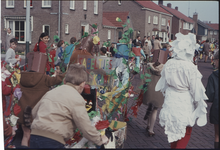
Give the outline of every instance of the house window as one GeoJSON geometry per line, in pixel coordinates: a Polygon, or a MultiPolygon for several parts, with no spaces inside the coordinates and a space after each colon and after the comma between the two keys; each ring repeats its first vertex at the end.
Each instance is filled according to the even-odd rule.
{"type": "Polygon", "coordinates": [[[207,29],[204,29],[204,32],[206,36],[207,34],[207,29]]]}
{"type": "Polygon", "coordinates": [[[162,37],[162,32],[159,32],[159,37],[162,37]]]}
{"type": "Polygon", "coordinates": [[[118,5],[121,5],[121,0],[118,0],[118,5]]]}
{"type": "Polygon", "coordinates": [[[193,28],[193,24],[190,24],[190,30],[194,29],[193,28]]]}
{"type": "MultiPolygon", "coordinates": [[[[26,5],[27,1],[25,0],[24,1],[24,8],[26,8],[26,5]]],[[[33,7],[32,4],[32,0],[30,0],[30,7],[32,8],[33,7]]]]}
{"type": "Polygon", "coordinates": [[[83,10],[87,10],[87,1],[85,0],[83,2],[83,10]]]}
{"type": "Polygon", "coordinates": [[[153,19],[153,24],[158,24],[158,16],[154,16],[153,19]]]}
{"type": "Polygon", "coordinates": [[[217,35],[217,31],[214,31],[214,35],[217,35]]]}
{"type": "Polygon", "coordinates": [[[43,32],[47,33],[49,37],[50,33],[50,26],[48,25],[43,25],[43,32]]]}
{"type": "Polygon", "coordinates": [[[150,32],[148,32],[148,36],[150,36],[150,32]]]}
{"type": "Polygon", "coordinates": [[[108,39],[111,39],[111,30],[108,30],[108,39]]]}
{"type": "Polygon", "coordinates": [[[14,0],[6,0],[6,8],[14,8],[14,0]]]}
{"type": "Polygon", "coordinates": [[[161,25],[165,26],[166,24],[166,19],[164,18],[162,18],[162,22],[161,25]]]}
{"type": "Polygon", "coordinates": [[[210,35],[213,35],[213,31],[210,31],[210,35]]]}
{"type": "Polygon", "coordinates": [[[118,36],[118,38],[122,38],[122,31],[119,31],[118,36]]]}
{"type": "Polygon", "coordinates": [[[98,14],[98,1],[94,1],[94,14],[98,14]]]}
{"type": "Polygon", "coordinates": [[[13,22],[14,24],[15,30],[14,31],[15,35],[14,33],[16,39],[21,42],[24,42],[26,40],[25,37],[26,33],[25,35],[26,31],[25,33],[25,22],[27,21],[15,21],[13,22]]]}
{"type": "Polygon", "coordinates": [[[65,34],[69,34],[69,25],[67,24],[65,24],[65,34]]]}
{"type": "Polygon", "coordinates": [[[85,33],[85,32],[89,33],[89,24],[81,23],[81,35],[82,37],[85,33]]]}
{"type": "Polygon", "coordinates": [[[71,10],[75,10],[75,0],[71,0],[70,3],[70,8],[71,10]]]}
{"type": "Polygon", "coordinates": [[[156,32],[152,31],[152,36],[156,34],[154,33],[156,32]]]}
{"type": "Polygon", "coordinates": [[[151,16],[148,16],[148,23],[150,23],[151,16]]]}
{"type": "Polygon", "coordinates": [[[49,0],[42,0],[42,7],[51,7],[51,1],[49,0]]]}

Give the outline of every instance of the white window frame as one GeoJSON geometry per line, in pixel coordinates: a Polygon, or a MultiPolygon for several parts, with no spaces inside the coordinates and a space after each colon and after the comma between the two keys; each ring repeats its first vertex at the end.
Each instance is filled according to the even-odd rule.
{"type": "MultiPolygon", "coordinates": [[[[24,8],[26,8],[26,0],[24,0],[24,8]]],[[[32,3],[32,7],[30,4],[30,8],[34,7],[33,6],[33,0],[32,3]]]]}
{"type": "Polygon", "coordinates": [[[153,24],[158,24],[158,16],[154,16],[153,19],[153,24]]]}
{"type": "Polygon", "coordinates": [[[204,29],[204,34],[207,35],[207,29],[204,29]]]}
{"type": "Polygon", "coordinates": [[[190,24],[190,28],[188,29],[192,30],[193,28],[193,24],[190,24]]]}
{"type": "Polygon", "coordinates": [[[186,22],[183,22],[183,29],[186,29],[186,22]]]}
{"type": "Polygon", "coordinates": [[[121,3],[121,0],[118,0],[118,5],[121,5],[122,1],[121,3]]]}
{"type": "Polygon", "coordinates": [[[49,26],[49,31],[48,36],[50,36],[50,25],[46,24],[45,23],[42,27],[42,32],[45,32],[45,26],[49,26]]]}
{"type": "Polygon", "coordinates": [[[49,8],[47,7],[51,7],[51,2],[53,1],[50,0],[42,0],[42,7],[49,8]],[[44,5],[44,2],[46,1],[50,3],[49,5],[44,5]]]}
{"type": "Polygon", "coordinates": [[[179,28],[184,28],[184,23],[183,21],[183,25],[180,19],[179,21],[179,28]]]}
{"type": "Polygon", "coordinates": [[[159,32],[159,37],[162,37],[162,32],[159,32]]]}
{"type": "Polygon", "coordinates": [[[150,36],[150,32],[148,32],[148,36],[150,36]]]}
{"type": "Polygon", "coordinates": [[[65,24],[65,34],[69,34],[69,24],[65,24]]]}
{"type": "Polygon", "coordinates": [[[14,0],[6,0],[6,8],[14,8],[14,0]],[[8,2],[12,2],[12,5],[8,5],[11,4],[8,2]]]}
{"type": "Polygon", "coordinates": [[[87,1],[85,0],[83,2],[83,10],[87,10],[87,1]]]}
{"type": "Polygon", "coordinates": [[[166,26],[166,18],[162,18],[161,23],[162,26],[166,26]]]}
{"type": "Polygon", "coordinates": [[[214,35],[217,35],[217,31],[214,31],[214,35]]]}
{"type": "Polygon", "coordinates": [[[152,37],[154,35],[155,37],[155,32],[153,30],[152,32],[152,37]]]}
{"type": "Polygon", "coordinates": [[[111,30],[108,30],[108,39],[111,39],[111,30]]]}
{"type": "Polygon", "coordinates": [[[70,8],[71,10],[75,10],[75,0],[70,0],[70,8]]]}
{"type": "Polygon", "coordinates": [[[210,31],[210,35],[213,35],[213,31],[210,31]]]}
{"type": "MultiPolygon", "coordinates": [[[[18,43],[25,43],[26,41],[26,20],[8,20],[7,19],[6,24],[9,28],[9,21],[10,21],[14,22],[12,23],[13,25],[12,33],[15,37],[15,21],[24,21],[24,41],[19,41],[18,39],[18,43]]],[[[30,39],[31,39],[31,38],[30,37],[30,39]]]]}
{"type": "Polygon", "coordinates": [[[152,16],[148,16],[148,22],[150,25],[151,19],[150,21],[151,17],[152,16]]]}
{"type": "Polygon", "coordinates": [[[98,14],[98,1],[94,1],[94,14],[98,14]]]}

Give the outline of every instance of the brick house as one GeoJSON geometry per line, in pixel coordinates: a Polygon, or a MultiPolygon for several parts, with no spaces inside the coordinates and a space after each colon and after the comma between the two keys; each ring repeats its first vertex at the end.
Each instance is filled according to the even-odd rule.
{"type": "Polygon", "coordinates": [[[194,21],[194,28],[193,28],[195,32],[196,36],[196,39],[202,41],[206,40],[207,38],[208,40],[208,29],[210,28],[212,27],[210,27],[203,22],[198,19],[198,14],[195,12],[193,15],[193,17],[188,17],[194,21]]]}
{"type": "MultiPolygon", "coordinates": [[[[103,12],[103,21],[102,19],[103,29],[104,30],[103,32],[107,38],[111,42],[116,42],[118,41],[118,37],[122,37],[123,32],[127,30],[129,29],[127,28],[132,28],[133,30],[132,20],[130,16],[129,12],[103,12]],[[117,22],[116,19],[118,17],[123,21],[121,22],[117,22]],[[127,23],[126,23],[128,15],[129,17],[130,23],[127,23]],[[126,24],[125,23],[128,25],[123,29],[123,28],[122,24],[126,24]]],[[[131,34],[130,37],[131,39],[133,36],[133,34],[131,34]]]]}
{"type": "Polygon", "coordinates": [[[210,42],[214,42],[215,40],[219,41],[219,24],[215,23],[215,24],[210,22],[205,24],[207,25],[211,28],[208,29],[208,38],[210,42]]]}
{"type": "Polygon", "coordinates": [[[176,8],[174,10],[171,6],[171,3],[168,3],[167,6],[165,6],[163,5],[163,1],[159,1],[159,6],[163,8],[169,12],[173,15],[172,22],[172,23],[171,40],[175,40],[175,34],[180,32],[181,33],[185,35],[189,33],[193,28],[194,21],[180,12],[178,11],[178,7],[174,7],[176,8]]]}
{"type": "MultiPolygon", "coordinates": [[[[34,1],[31,0],[30,15],[31,16],[30,23],[30,46],[29,48],[31,52],[38,41],[39,37],[42,32],[47,32],[50,37],[49,43],[48,45],[53,43],[53,35],[60,35],[60,39],[69,42],[70,38],[74,36],[78,39],[86,32],[90,32],[89,28],[89,24],[98,23],[98,29],[101,32],[97,35],[101,38],[102,22],[103,1],[77,1],[73,0],[69,1],[52,1],[48,0],[34,1]],[[60,25],[58,24],[60,20],[60,25]]],[[[2,29],[1,36],[2,44],[4,47],[5,43],[6,30],[9,26],[12,30],[12,32],[18,40],[18,45],[16,50],[21,51],[25,51],[26,44],[26,0],[22,1],[10,0],[12,1],[1,1],[1,25],[2,29]]]]}
{"type": "MultiPolygon", "coordinates": [[[[151,1],[124,1],[118,0],[120,1],[105,1],[103,7],[103,11],[106,12],[129,12],[132,20],[132,25],[134,30],[133,37],[132,39],[136,38],[137,34],[138,35],[142,38],[145,36],[160,35],[158,36],[163,37],[163,42],[164,42],[168,41],[167,32],[167,26],[169,22],[170,24],[170,29],[172,26],[172,16],[169,12],[158,6],[158,5],[151,1]]],[[[117,39],[120,35],[119,33],[117,39]]]]}

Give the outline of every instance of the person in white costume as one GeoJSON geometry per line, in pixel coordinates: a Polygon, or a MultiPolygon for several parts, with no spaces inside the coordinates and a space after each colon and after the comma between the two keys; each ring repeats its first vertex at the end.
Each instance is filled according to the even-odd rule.
{"type": "Polygon", "coordinates": [[[196,48],[196,36],[191,33],[184,35],[180,33],[176,33],[176,40],[169,44],[173,47],[169,50],[173,50],[172,59],[168,60],[164,66],[161,73],[161,77],[157,83],[154,91],[161,91],[164,96],[164,103],[160,112],[159,117],[159,122],[162,127],[165,127],[165,133],[168,138],[168,142],[171,143],[171,149],[182,148],[186,148],[191,134],[192,129],[197,119],[197,125],[202,126],[206,125],[207,121],[206,113],[207,113],[206,109],[207,105],[204,100],[207,100],[208,98],[205,93],[205,89],[201,81],[202,76],[195,65],[193,64],[193,60],[194,52],[196,48]]]}

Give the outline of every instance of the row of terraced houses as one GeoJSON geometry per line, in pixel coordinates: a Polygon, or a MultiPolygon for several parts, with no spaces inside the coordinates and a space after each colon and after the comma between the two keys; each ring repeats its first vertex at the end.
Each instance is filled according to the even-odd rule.
{"type": "Polygon", "coordinates": [[[60,1],[44,0],[34,1],[30,0],[31,5],[30,8],[30,22],[31,26],[29,31],[26,30],[26,0],[7,0],[5,1],[1,1],[1,44],[4,49],[6,30],[9,26],[12,30],[12,34],[18,39],[17,51],[25,51],[26,36],[26,32],[30,32],[30,50],[32,50],[39,37],[42,32],[47,32],[50,37],[49,43],[52,44],[54,35],[60,35],[60,39],[69,42],[69,39],[74,36],[78,39],[86,32],[90,33],[90,24],[97,23],[99,32],[98,35],[101,38],[101,46],[104,41],[110,40],[112,42],[117,42],[118,38],[122,36],[123,32],[129,28],[131,28],[135,31],[129,37],[134,40],[138,34],[140,37],[156,35],[163,38],[163,43],[168,41],[169,39],[174,40],[175,38],[175,34],[179,32],[186,34],[190,32],[195,33],[198,39],[203,40],[209,39],[211,41],[218,40],[219,36],[218,30],[218,24],[205,23],[199,20],[198,19],[198,14],[194,13],[193,17],[188,17],[178,11],[178,7],[172,8],[170,3],[164,6],[162,0],[159,0],[157,4],[151,1],[138,1],[134,0],[130,1],[111,1],[107,0],[99,1],[88,1],[84,0],[80,1],[73,0],[67,1],[60,1]],[[130,24],[125,28],[122,27],[122,23],[116,22],[116,17],[122,18],[121,19],[124,23],[129,15],[130,20],[130,24]]]}

